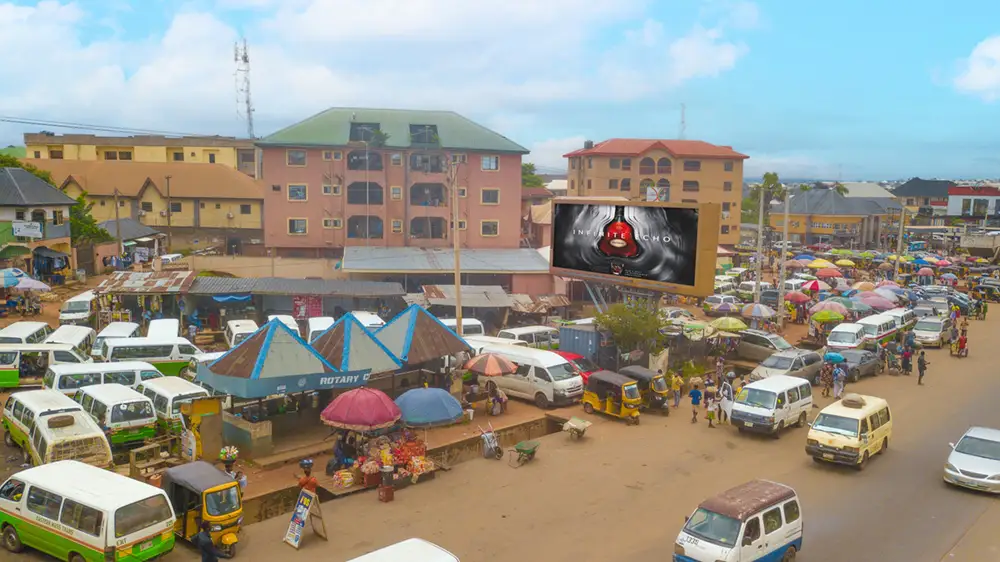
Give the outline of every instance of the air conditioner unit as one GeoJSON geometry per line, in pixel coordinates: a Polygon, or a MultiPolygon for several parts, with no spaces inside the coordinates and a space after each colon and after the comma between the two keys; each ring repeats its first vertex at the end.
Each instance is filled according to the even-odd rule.
{"type": "Polygon", "coordinates": [[[138,212],[138,216],[143,217],[141,216],[145,216],[146,212],[143,210],[139,210],[138,212]]]}
{"type": "Polygon", "coordinates": [[[166,217],[167,213],[166,210],[161,210],[159,213],[161,217],[166,217]]]}
{"type": "Polygon", "coordinates": [[[227,215],[227,219],[232,219],[234,218],[234,214],[230,212],[228,212],[227,215]]]}

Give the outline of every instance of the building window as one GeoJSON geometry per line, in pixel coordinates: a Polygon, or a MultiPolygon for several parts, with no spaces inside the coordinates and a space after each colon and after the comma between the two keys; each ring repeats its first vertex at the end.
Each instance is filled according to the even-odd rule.
{"type": "Polygon", "coordinates": [[[486,237],[494,237],[499,235],[499,220],[485,220],[481,222],[481,236],[486,237]]]}
{"type": "Polygon", "coordinates": [[[205,208],[205,204],[206,203],[202,202],[199,204],[200,208],[200,209],[204,209],[205,208]]]}
{"type": "MultiPolygon", "coordinates": [[[[132,153],[131,151],[120,151],[118,155],[119,160],[125,161],[129,161],[133,160],[132,153]]],[[[211,161],[214,162],[214,154],[211,161]]]]}
{"type": "Polygon", "coordinates": [[[54,210],[53,212],[52,221],[53,225],[58,226],[64,224],[64,212],[61,210],[54,210]]]}
{"type": "Polygon", "coordinates": [[[571,180],[573,179],[569,180],[569,191],[571,191],[575,192],[575,180],[571,180]]]}
{"type": "Polygon", "coordinates": [[[629,158],[623,158],[621,161],[621,170],[626,171],[630,171],[631,169],[631,159],[629,158]]]}
{"type": "MultiPolygon", "coordinates": [[[[459,220],[458,223],[458,230],[466,230],[467,228],[467,222],[464,220],[459,220]]],[[[454,221],[450,221],[449,224],[449,228],[454,228],[454,221]]]]}
{"type": "Polygon", "coordinates": [[[397,234],[402,234],[402,228],[403,224],[402,220],[398,219],[391,219],[391,232],[397,234]]]}
{"type": "Polygon", "coordinates": [[[375,133],[382,130],[380,128],[380,123],[363,123],[357,122],[350,125],[349,141],[354,142],[372,142],[375,138],[375,133]]]}
{"type": "Polygon", "coordinates": [[[724,164],[724,171],[730,172],[734,170],[734,162],[730,161],[726,161],[724,164]]]}
{"type": "Polygon", "coordinates": [[[118,152],[116,151],[105,151],[104,154],[104,160],[117,160],[118,158],[118,152]]]}
{"type": "Polygon", "coordinates": [[[304,184],[291,184],[287,186],[288,192],[287,197],[289,201],[307,201],[307,186],[304,184]]]}
{"type": "Polygon", "coordinates": [[[618,179],[609,179],[608,182],[608,189],[611,190],[617,190],[619,181],[618,179]]]}
{"type": "Polygon", "coordinates": [[[721,234],[728,234],[730,230],[730,229],[729,225],[721,225],[721,234]]]}
{"type": "Polygon", "coordinates": [[[33,152],[33,156],[36,160],[37,159],[41,158],[41,154],[40,151],[35,151],[33,152]]]}
{"type": "Polygon", "coordinates": [[[322,193],[325,195],[331,195],[333,191],[333,186],[330,184],[323,184],[322,187],[322,193]]]}
{"type": "Polygon", "coordinates": [[[392,166],[402,166],[403,160],[401,153],[392,153],[390,158],[390,162],[392,166]]]}
{"type": "Polygon", "coordinates": [[[728,213],[730,210],[731,206],[730,202],[723,202],[722,205],[722,211],[728,213]]]}
{"type": "Polygon", "coordinates": [[[623,191],[630,191],[631,189],[631,181],[629,178],[625,178],[620,181],[620,190],[623,191]]]}
{"type": "Polygon", "coordinates": [[[670,159],[665,157],[661,157],[656,163],[657,173],[662,174],[670,174],[672,170],[672,163],[670,159]]]}
{"type": "Polygon", "coordinates": [[[459,187],[458,190],[458,197],[463,198],[467,197],[467,188],[465,187],[459,187]]]}
{"type": "Polygon", "coordinates": [[[280,192],[281,190],[281,186],[277,184],[273,184],[272,187],[272,191],[276,192],[280,192]]]}
{"type": "Polygon", "coordinates": [[[340,196],[342,193],[342,186],[340,185],[334,185],[333,188],[333,195],[336,196],[340,196]]]}
{"type": "Polygon", "coordinates": [[[307,161],[306,152],[305,150],[297,149],[291,149],[286,151],[286,166],[302,167],[306,166],[307,161]]]}
{"type": "Polygon", "coordinates": [[[694,180],[685,180],[683,183],[683,191],[688,192],[692,192],[699,191],[700,187],[699,186],[699,182],[694,180]]]}
{"type": "Polygon", "coordinates": [[[241,204],[240,207],[240,214],[244,215],[248,215],[252,214],[252,209],[251,205],[247,204],[241,204]]]}
{"type": "Polygon", "coordinates": [[[178,213],[182,212],[182,203],[180,202],[175,202],[171,201],[170,204],[170,213],[178,213]]]}
{"type": "Polygon", "coordinates": [[[481,161],[481,169],[484,171],[499,171],[499,156],[482,156],[481,161]]]}
{"type": "Polygon", "coordinates": [[[587,165],[588,169],[592,169],[593,167],[593,159],[592,157],[588,157],[587,160],[587,165]]]}
{"type": "Polygon", "coordinates": [[[613,169],[620,169],[621,167],[621,159],[616,158],[612,158],[611,160],[610,158],[610,168],[613,169]]]}
{"type": "Polygon", "coordinates": [[[152,202],[149,202],[145,201],[140,203],[140,207],[142,211],[147,212],[153,212],[153,206],[152,202]]]}
{"type": "Polygon", "coordinates": [[[639,170],[641,175],[652,175],[656,173],[656,164],[655,160],[649,157],[645,157],[640,160],[639,166],[639,170]]]}
{"type": "Polygon", "coordinates": [[[331,219],[331,220],[333,227],[333,228],[338,229],[342,228],[343,224],[343,223],[341,218],[335,218],[331,219]]]}
{"type": "Polygon", "coordinates": [[[692,171],[694,172],[701,171],[701,162],[696,160],[684,160],[684,171],[692,171]]]}
{"type": "Polygon", "coordinates": [[[577,158],[573,157],[575,158],[570,158],[570,168],[575,170],[577,167],[577,158]]]}
{"type": "Polygon", "coordinates": [[[51,159],[63,159],[63,150],[50,150],[49,153],[51,159]]]}
{"type": "Polygon", "coordinates": [[[333,160],[337,161],[342,160],[343,156],[342,152],[340,151],[334,151],[333,156],[333,160]]]}
{"type": "Polygon", "coordinates": [[[124,207],[125,205],[125,201],[123,200],[119,200],[119,204],[118,202],[119,207],[124,207]]]}
{"type": "Polygon", "coordinates": [[[451,154],[451,163],[456,164],[463,164],[467,163],[467,154],[451,154]]]}
{"type": "Polygon", "coordinates": [[[106,206],[106,201],[102,199],[99,203],[99,206],[106,206]]]}
{"type": "Polygon", "coordinates": [[[301,218],[303,219],[288,219],[288,234],[293,235],[305,235],[307,232],[307,219],[301,218]]]}
{"type": "Polygon", "coordinates": [[[221,208],[221,204],[220,203],[216,203],[215,205],[215,209],[218,210],[222,209],[221,208]]]}
{"type": "Polygon", "coordinates": [[[587,190],[591,190],[592,188],[592,181],[591,179],[587,179],[587,190]]]}
{"type": "Polygon", "coordinates": [[[402,188],[398,186],[392,186],[390,188],[391,200],[402,200],[402,188]]]}
{"type": "Polygon", "coordinates": [[[500,197],[500,189],[491,189],[484,188],[481,192],[481,204],[486,205],[498,205],[500,197]]]}
{"type": "Polygon", "coordinates": [[[333,156],[333,151],[325,150],[327,151],[323,151],[322,156],[322,157],[324,161],[328,161],[332,160],[333,156]]]}
{"type": "Polygon", "coordinates": [[[725,181],[723,185],[723,190],[729,192],[733,191],[733,186],[731,181],[725,181]]]}
{"type": "Polygon", "coordinates": [[[183,151],[176,151],[172,153],[172,161],[179,162],[183,162],[184,160],[184,155],[183,151]]]}
{"type": "Polygon", "coordinates": [[[214,153],[209,153],[208,156],[208,162],[211,163],[216,163],[216,154],[214,153]]]}
{"type": "Polygon", "coordinates": [[[327,229],[331,229],[334,228],[334,219],[332,218],[323,218],[323,228],[327,229]]]}
{"type": "Polygon", "coordinates": [[[27,211],[24,209],[19,209],[15,211],[15,220],[21,221],[25,221],[27,211]]]}

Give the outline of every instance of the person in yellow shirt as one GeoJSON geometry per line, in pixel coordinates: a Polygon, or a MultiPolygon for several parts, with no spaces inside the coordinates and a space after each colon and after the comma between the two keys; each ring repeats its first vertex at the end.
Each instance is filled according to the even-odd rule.
{"type": "Polygon", "coordinates": [[[685,382],[679,372],[675,372],[672,377],[671,382],[671,387],[673,395],[674,409],[679,408],[679,405],[681,397],[681,391],[685,382]]]}

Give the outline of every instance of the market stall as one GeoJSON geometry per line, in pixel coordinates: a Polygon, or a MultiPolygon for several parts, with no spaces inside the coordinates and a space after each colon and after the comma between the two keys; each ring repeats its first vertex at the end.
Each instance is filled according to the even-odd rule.
{"type": "Polygon", "coordinates": [[[190,271],[137,272],[122,271],[114,273],[99,284],[95,291],[98,296],[98,307],[99,329],[114,321],[140,322],[158,318],[183,318],[185,306],[184,297],[194,281],[195,275],[190,271]]]}

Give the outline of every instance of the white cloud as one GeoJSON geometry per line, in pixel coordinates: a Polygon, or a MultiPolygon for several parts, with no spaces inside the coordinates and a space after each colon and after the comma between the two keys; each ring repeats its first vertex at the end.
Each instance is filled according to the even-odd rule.
{"type": "Polygon", "coordinates": [[[564,138],[548,139],[534,143],[530,146],[531,154],[526,157],[525,161],[533,163],[537,166],[541,166],[565,170],[567,165],[566,160],[563,155],[577,149],[583,148],[584,143],[587,139],[583,135],[564,138]]]}
{"type": "Polygon", "coordinates": [[[750,159],[746,160],[744,166],[744,176],[750,178],[757,178],[768,172],[777,172],[780,178],[797,179],[828,178],[837,176],[839,172],[836,166],[816,157],[803,154],[753,154],[750,159]]]}
{"type": "Polygon", "coordinates": [[[982,97],[985,101],[995,101],[1000,95],[1000,35],[988,38],[978,43],[969,56],[960,62],[960,70],[953,83],[956,88],[960,91],[982,97]]]}
{"type": "MultiPolygon", "coordinates": [[[[194,3],[173,16],[167,28],[137,40],[91,39],[84,34],[97,21],[109,29],[114,14],[85,12],[84,5],[48,0],[30,7],[0,2],[0,51],[20,54],[30,44],[31,56],[8,56],[0,89],[0,114],[190,133],[241,134],[244,128],[238,118],[232,45],[240,35],[228,16],[239,10],[240,29],[248,35],[252,65],[251,76],[258,134],[265,134],[330,106],[450,108],[507,132],[534,130],[537,116],[565,102],[624,102],[657,95],[686,81],[717,76],[733,67],[748,47],[727,37],[734,25],[721,13],[706,27],[693,23],[688,34],[669,33],[660,22],[646,17],[651,0],[476,0],[215,0],[211,9],[194,3]],[[605,49],[607,37],[620,38],[605,49]]],[[[23,128],[0,123],[0,143],[17,142],[23,128]]],[[[754,12],[739,3],[729,12],[748,22],[754,12]]]]}

